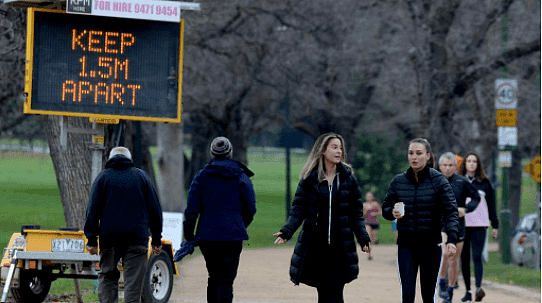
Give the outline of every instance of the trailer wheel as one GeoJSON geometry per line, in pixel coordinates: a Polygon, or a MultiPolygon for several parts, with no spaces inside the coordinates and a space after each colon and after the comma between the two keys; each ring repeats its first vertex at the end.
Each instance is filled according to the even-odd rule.
{"type": "Polygon", "coordinates": [[[19,277],[19,288],[11,288],[11,291],[16,302],[21,303],[40,303],[44,301],[48,294],[51,286],[52,281],[50,273],[46,271],[28,270],[21,270],[19,277]]]}
{"type": "Polygon", "coordinates": [[[164,250],[158,255],[151,255],[148,264],[146,274],[143,283],[142,303],[164,303],[169,301],[173,286],[173,266],[169,256],[164,250]]]}

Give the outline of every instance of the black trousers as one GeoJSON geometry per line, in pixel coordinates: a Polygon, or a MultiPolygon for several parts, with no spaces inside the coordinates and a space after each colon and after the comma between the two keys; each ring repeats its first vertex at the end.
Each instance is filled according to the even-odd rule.
{"type": "Polygon", "coordinates": [[[436,246],[433,248],[426,248],[420,249],[398,246],[398,267],[401,287],[402,289],[402,303],[414,303],[416,291],[416,280],[419,268],[420,274],[420,278],[422,301],[425,303],[436,303],[436,289],[439,272],[441,267],[442,255],[442,250],[440,246],[436,246]]]}
{"type": "Polygon", "coordinates": [[[470,266],[471,256],[471,246],[472,248],[472,258],[474,263],[475,279],[475,283],[477,288],[481,287],[481,285],[483,274],[483,261],[482,256],[485,243],[487,227],[466,227],[466,235],[461,256],[461,268],[467,291],[471,289],[471,270],[470,266]]]}
{"type": "Polygon", "coordinates": [[[231,303],[233,300],[233,284],[236,277],[239,264],[240,256],[242,249],[242,241],[199,241],[199,245],[205,260],[208,273],[207,302],[212,303],[231,303]]]}
{"type": "MultiPolygon", "coordinates": [[[[318,294],[318,303],[344,303],[343,293],[345,284],[344,279],[346,263],[344,259],[345,255],[342,251],[342,243],[334,242],[334,245],[327,244],[327,235],[323,237],[315,239],[306,255],[301,276],[301,282],[311,286],[316,287],[318,294]]],[[[340,238],[338,236],[334,238],[340,238]]]]}
{"type": "Polygon", "coordinates": [[[343,293],[344,291],[344,284],[331,284],[329,285],[319,286],[317,287],[318,297],[318,303],[344,303],[343,293]]]}

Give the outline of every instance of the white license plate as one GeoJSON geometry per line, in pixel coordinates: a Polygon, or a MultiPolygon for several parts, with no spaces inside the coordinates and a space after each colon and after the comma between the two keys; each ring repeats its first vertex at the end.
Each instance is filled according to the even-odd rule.
{"type": "Polygon", "coordinates": [[[84,239],[52,239],[52,252],[75,252],[80,253],[84,252],[84,239]]]}

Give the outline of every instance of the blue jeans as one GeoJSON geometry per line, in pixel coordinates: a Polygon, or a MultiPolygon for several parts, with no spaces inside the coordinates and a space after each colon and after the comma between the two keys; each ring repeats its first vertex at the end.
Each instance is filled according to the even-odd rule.
{"type": "Polygon", "coordinates": [[[207,302],[212,303],[231,303],[233,300],[233,283],[236,277],[239,264],[240,256],[242,249],[242,241],[199,241],[198,243],[205,260],[208,273],[207,302]]]}
{"type": "Polygon", "coordinates": [[[117,267],[118,262],[122,258],[124,281],[124,302],[129,303],[139,303],[142,291],[142,286],[147,265],[147,254],[148,248],[145,246],[136,245],[130,246],[108,248],[100,250],[100,270],[98,279],[99,283],[98,290],[98,296],[101,303],[118,303],[118,282],[120,277],[120,273],[117,267]]]}

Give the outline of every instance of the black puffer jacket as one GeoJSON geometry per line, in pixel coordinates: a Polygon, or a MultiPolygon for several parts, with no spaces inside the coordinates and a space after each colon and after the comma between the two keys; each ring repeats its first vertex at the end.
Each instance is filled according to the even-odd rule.
{"type": "MultiPolygon", "coordinates": [[[[466,208],[466,212],[469,213],[475,210],[478,205],[480,201],[480,197],[476,188],[470,182],[467,178],[458,174],[453,174],[448,180],[452,187],[456,199],[457,207],[462,207],[466,208]],[[466,198],[471,198],[470,203],[466,204],[466,198]]],[[[464,219],[465,218],[459,218],[464,219]]]]}
{"type": "Polygon", "coordinates": [[[444,221],[444,225],[448,238],[448,243],[456,244],[458,236],[458,216],[457,205],[452,188],[445,176],[432,168],[424,167],[417,175],[417,182],[412,167],[404,173],[395,176],[389,186],[387,194],[383,202],[383,217],[391,221],[395,219],[392,213],[395,203],[404,201],[405,207],[405,214],[403,218],[397,220],[398,239],[396,244],[411,247],[430,247],[442,243],[441,230],[444,221]]]}
{"type": "MultiPolygon", "coordinates": [[[[370,243],[370,239],[366,231],[361,196],[357,180],[350,170],[339,163],[337,169],[339,182],[338,191],[332,192],[332,223],[337,222],[339,226],[332,226],[331,236],[337,235],[342,238],[330,240],[343,242],[341,252],[345,254],[343,259],[347,264],[347,268],[344,272],[343,280],[345,284],[357,278],[359,271],[359,260],[356,250],[354,235],[362,247],[370,243]]],[[[311,247],[311,242],[315,233],[320,203],[329,203],[329,191],[327,182],[318,182],[317,170],[315,170],[305,179],[300,181],[295,196],[288,220],[280,230],[284,239],[290,239],[297,229],[304,223],[294,250],[291,262],[290,271],[291,280],[297,285],[301,282],[308,283],[301,280],[301,273],[307,252],[311,247]]]]}

